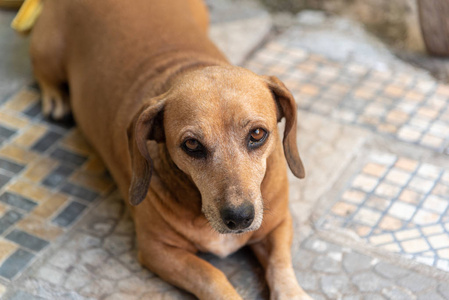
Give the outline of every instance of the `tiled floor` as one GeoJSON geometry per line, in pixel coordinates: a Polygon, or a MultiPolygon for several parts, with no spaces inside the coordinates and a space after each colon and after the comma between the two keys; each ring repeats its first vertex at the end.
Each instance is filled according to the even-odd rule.
{"type": "Polygon", "coordinates": [[[337,201],[330,210],[329,214],[323,217],[321,227],[326,228],[336,225],[353,230],[356,234],[372,244],[387,250],[399,253],[423,263],[448,271],[449,270],[449,170],[436,166],[392,155],[372,155],[360,172],[353,179],[337,201]]]}
{"type": "MultiPolygon", "coordinates": [[[[133,225],[129,215],[123,210],[124,204],[118,196],[114,195],[95,208],[77,229],[69,235],[69,239],[51,258],[48,263],[37,268],[32,274],[19,282],[22,289],[12,296],[11,300],[28,299],[39,299],[32,295],[38,295],[45,299],[104,299],[108,300],[149,299],[195,299],[191,295],[170,285],[151,273],[143,269],[136,260],[133,225]]],[[[425,300],[434,299],[440,300],[449,295],[449,288],[444,282],[425,275],[416,274],[386,261],[368,256],[354,250],[328,242],[318,237],[310,237],[301,244],[301,248],[294,252],[293,261],[299,282],[315,300],[330,299],[351,299],[355,295],[363,295],[365,299],[421,299],[425,300]]],[[[225,259],[221,259],[204,253],[202,257],[223,271],[237,290],[243,299],[268,299],[268,289],[263,277],[263,270],[247,248],[225,259]]]]}
{"type": "MultiPolygon", "coordinates": [[[[449,137],[449,87],[436,81],[419,70],[410,71],[385,69],[381,70],[351,61],[336,61],[297,46],[298,31],[292,28],[256,51],[244,65],[260,74],[275,75],[282,79],[294,93],[300,110],[298,137],[299,147],[307,169],[307,178],[299,182],[292,179],[290,189],[291,209],[295,219],[295,237],[293,247],[293,261],[298,281],[316,299],[449,299],[449,137]],[[352,233],[350,243],[341,231],[352,233]],[[369,144],[375,139],[381,142],[369,144]]],[[[114,185],[100,160],[75,127],[49,122],[41,117],[39,103],[39,93],[35,86],[27,86],[12,95],[0,95],[0,294],[12,299],[190,299],[190,295],[171,286],[140,266],[137,261],[133,224],[118,193],[112,193],[114,185]]],[[[266,299],[268,291],[261,268],[248,250],[244,249],[224,260],[208,255],[203,257],[222,270],[245,299],[266,299]]]]}
{"type": "MultiPolygon", "coordinates": [[[[352,124],[404,142],[429,148],[436,152],[449,154],[449,86],[437,82],[425,74],[375,70],[349,61],[345,63],[337,62],[294,46],[294,29],[256,53],[246,66],[258,73],[275,75],[282,79],[294,94],[300,109],[334,119],[345,124],[352,124]]],[[[349,184],[326,215],[318,223],[320,228],[330,228],[337,226],[350,229],[370,244],[392,251],[449,272],[449,169],[395,155],[379,153],[372,155],[365,165],[349,184]]]]}
{"type": "Polygon", "coordinates": [[[301,109],[336,119],[348,124],[360,125],[386,135],[414,144],[418,144],[435,150],[439,152],[448,151],[449,141],[449,86],[437,83],[431,78],[420,73],[408,73],[388,71],[378,71],[350,61],[344,63],[332,61],[323,56],[307,52],[300,48],[292,47],[291,42],[295,37],[295,30],[289,32],[281,38],[269,44],[245,65],[257,73],[266,74],[274,74],[284,81],[294,94],[301,109]]]}
{"type": "Polygon", "coordinates": [[[35,257],[53,241],[66,232],[83,213],[99,198],[109,192],[113,184],[100,160],[85,142],[76,128],[43,120],[40,113],[39,92],[34,86],[27,86],[11,97],[6,99],[0,108],[0,277],[7,282],[18,276],[35,257]]]}

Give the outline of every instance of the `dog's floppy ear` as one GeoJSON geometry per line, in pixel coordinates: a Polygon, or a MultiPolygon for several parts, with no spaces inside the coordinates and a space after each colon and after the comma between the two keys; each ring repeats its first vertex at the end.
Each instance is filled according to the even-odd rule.
{"type": "Polygon", "coordinates": [[[165,97],[156,97],[143,106],[143,107],[136,115],[128,130],[129,146],[132,163],[132,178],[129,193],[129,200],[132,206],[137,205],[143,201],[147,195],[153,168],[153,162],[148,152],[147,143],[148,140],[154,140],[157,142],[165,142],[165,136],[163,126],[163,114],[165,103],[165,97]]]}
{"type": "Polygon", "coordinates": [[[278,123],[284,116],[286,120],[284,132],[283,142],[284,154],[290,169],[295,176],[299,178],[305,178],[305,170],[304,168],[298,152],[296,140],[297,116],[297,108],[293,96],[282,82],[276,76],[263,76],[263,77],[271,91],[276,102],[278,110],[278,123]]]}

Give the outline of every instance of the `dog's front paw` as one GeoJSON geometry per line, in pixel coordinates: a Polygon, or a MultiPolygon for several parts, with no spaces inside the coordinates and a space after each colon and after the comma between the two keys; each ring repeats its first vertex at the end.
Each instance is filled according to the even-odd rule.
{"type": "Polygon", "coordinates": [[[270,300],[312,300],[312,298],[300,287],[296,281],[296,280],[285,280],[281,283],[283,284],[278,284],[275,289],[271,292],[271,295],[270,300]]]}
{"type": "Polygon", "coordinates": [[[270,296],[270,300],[310,300],[312,299],[301,287],[298,283],[294,272],[293,268],[279,268],[279,267],[268,273],[268,277],[267,277],[271,291],[270,296]]]}
{"type": "Polygon", "coordinates": [[[272,292],[271,295],[270,300],[314,300],[308,295],[307,295],[305,291],[304,291],[300,288],[296,289],[298,290],[291,291],[293,290],[288,291],[284,291],[272,292]]]}

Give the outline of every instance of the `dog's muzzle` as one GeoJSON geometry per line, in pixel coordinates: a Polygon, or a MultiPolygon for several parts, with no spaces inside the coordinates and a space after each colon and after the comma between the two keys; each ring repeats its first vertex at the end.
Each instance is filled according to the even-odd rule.
{"type": "Polygon", "coordinates": [[[223,223],[231,230],[239,230],[247,228],[251,225],[254,219],[255,213],[254,206],[250,203],[247,202],[237,207],[225,207],[221,209],[220,213],[223,223]]]}

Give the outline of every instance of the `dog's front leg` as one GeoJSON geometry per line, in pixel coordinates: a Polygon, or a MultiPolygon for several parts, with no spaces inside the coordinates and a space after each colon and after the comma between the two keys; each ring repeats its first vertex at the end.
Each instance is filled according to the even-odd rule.
{"type": "Polygon", "coordinates": [[[161,243],[152,243],[152,245],[145,245],[144,249],[141,248],[139,252],[139,259],[142,264],[166,281],[190,292],[200,299],[242,299],[222,272],[209,263],[186,250],[161,243]]]}
{"type": "Polygon", "coordinates": [[[307,300],[312,300],[298,284],[296,278],[292,265],[291,256],[291,247],[293,231],[292,226],[292,220],[289,212],[288,215],[284,221],[270,233],[262,241],[252,245],[251,247],[260,262],[265,269],[266,273],[266,279],[270,289],[270,300],[286,300],[288,299],[307,300]]]}

